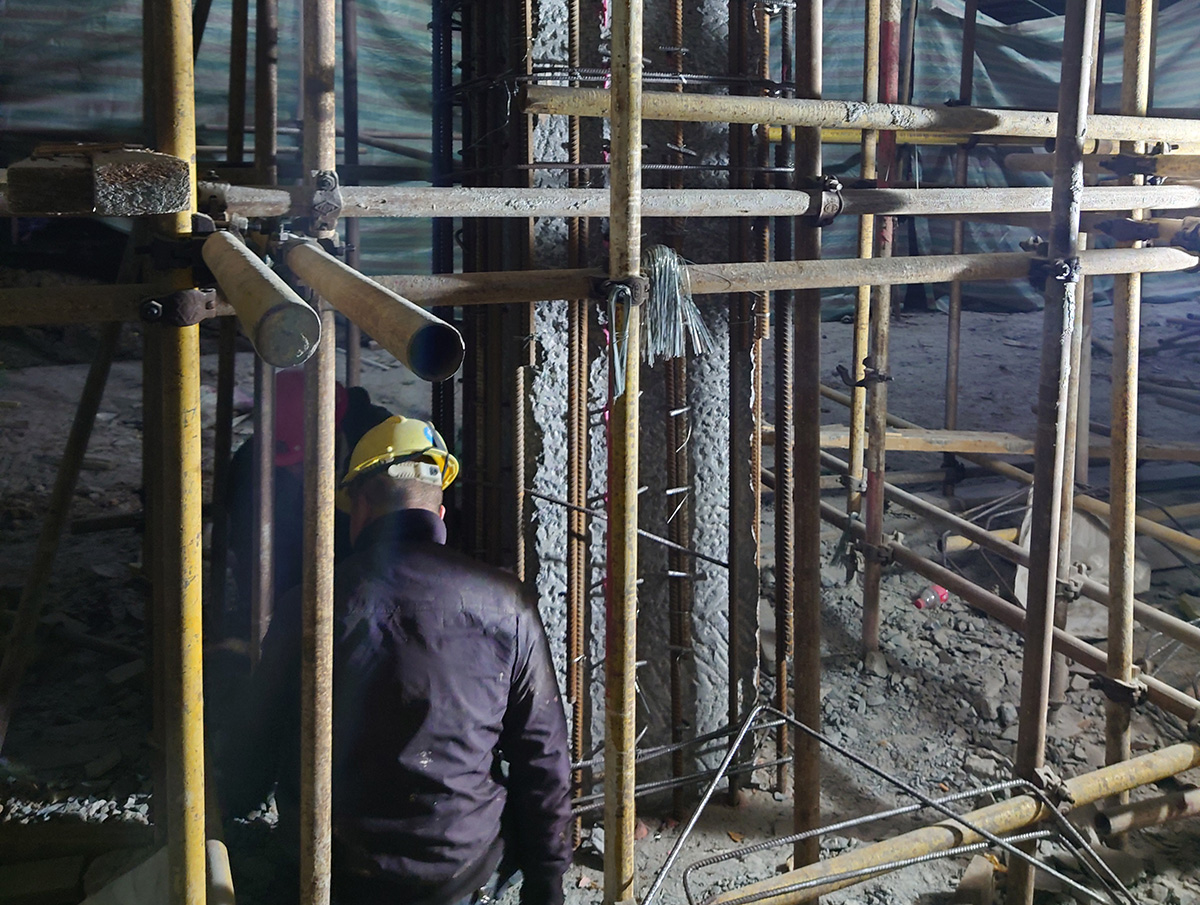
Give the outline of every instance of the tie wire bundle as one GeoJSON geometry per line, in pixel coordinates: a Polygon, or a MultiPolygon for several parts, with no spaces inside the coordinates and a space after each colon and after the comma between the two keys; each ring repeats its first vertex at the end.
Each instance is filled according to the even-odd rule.
{"type": "Polygon", "coordinates": [[[642,269],[649,281],[649,296],[643,318],[643,356],[645,361],[652,366],[659,361],[680,358],[686,354],[689,338],[693,354],[702,355],[712,347],[713,339],[693,300],[684,259],[669,246],[655,245],[646,249],[642,256],[642,269]]]}

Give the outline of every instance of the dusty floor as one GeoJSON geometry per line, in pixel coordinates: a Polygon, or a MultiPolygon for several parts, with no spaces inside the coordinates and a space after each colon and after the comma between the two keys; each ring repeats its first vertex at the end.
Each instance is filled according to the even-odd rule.
{"type": "MultiPolygon", "coordinates": [[[[910,604],[925,582],[893,567],[885,575],[883,646],[888,668],[864,673],[858,654],[861,602],[859,585],[830,560],[839,534],[826,532],[823,610],[823,727],[829,737],[925,795],[975,789],[1009,775],[1014,744],[1021,644],[1015,635],[954,599],[939,608],[919,611],[910,604]]],[[[66,536],[51,585],[50,608],[57,625],[131,648],[128,654],[83,649],[48,627],[45,644],[25,686],[0,767],[0,823],[70,819],[147,821],[149,809],[149,746],[145,681],[135,664],[144,629],[138,533],[128,529],[66,536]]],[[[7,336],[0,349],[0,609],[14,607],[34,544],[62,445],[86,367],[47,362],[54,349],[73,343],[85,352],[87,336],[7,336]]],[[[962,426],[1031,434],[1041,314],[967,314],[964,319],[962,426]]],[[[74,519],[137,510],[140,482],[140,362],[130,359],[115,364],[76,496],[74,519]]],[[[667,880],[660,902],[683,903],[682,868],[712,852],[785,834],[791,827],[790,804],[771,792],[769,771],[759,771],[737,807],[718,793],[667,880]]],[[[945,317],[932,312],[898,317],[893,331],[891,410],[932,427],[941,423],[945,317]]],[[[1188,903],[1200,900],[1200,826],[1193,821],[1134,836],[1124,863],[1138,902],[1188,903]]],[[[1102,697],[1078,676],[1051,732],[1048,759],[1064,777],[1092,770],[1103,762],[1102,697]]],[[[967,862],[964,858],[929,863],[825,897],[824,902],[869,905],[947,902],[967,862]]],[[[909,799],[828,748],[823,759],[823,804],[830,821],[882,810],[909,799]]],[[[251,905],[272,899],[270,877],[261,854],[270,834],[262,821],[229,827],[240,900],[251,905]]],[[[787,847],[741,856],[692,876],[696,898],[779,873],[789,854],[787,847]]],[[[428,404],[428,393],[383,353],[369,352],[363,380],[378,402],[420,413],[428,404]]],[[[645,835],[638,844],[639,889],[645,890],[678,836],[678,825],[666,816],[669,802],[650,800],[640,810],[645,835]]],[[[1139,474],[1158,502],[1172,503],[1200,497],[1197,466],[1146,464],[1139,474]]],[[[1159,404],[1143,392],[1143,433],[1157,440],[1197,440],[1197,417],[1159,404]]],[[[1184,590],[1200,593],[1200,578],[1157,552],[1153,585],[1143,598],[1172,610],[1184,590]]],[[[568,881],[568,902],[601,902],[602,874],[591,825],[568,881]]],[[[1200,351],[1183,345],[1146,356],[1142,374],[1200,383],[1200,351]]],[[[823,847],[829,855],[936,819],[926,812],[825,837],[823,847]]],[[[1143,752],[1184,736],[1181,728],[1146,708],[1135,716],[1135,749],[1143,752]]],[[[1143,343],[1151,344],[1179,330],[1166,320],[1200,312],[1200,306],[1189,303],[1146,310],[1143,343]]],[[[849,362],[849,325],[823,325],[823,373],[849,362]]],[[[953,562],[985,585],[1005,590],[1013,572],[967,552],[953,562]]],[[[909,546],[933,553],[940,531],[895,511],[888,529],[902,531],[909,546]]],[[[958,497],[968,507],[1013,490],[998,479],[980,478],[959,486],[958,497]]],[[[1097,352],[1092,421],[1107,421],[1108,357],[1097,352]]],[[[1200,657],[1178,653],[1169,664],[1173,678],[1190,680],[1200,669],[1200,657]]],[[[936,469],[938,456],[889,456],[896,469],[936,469]]],[[[1095,335],[1109,336],[1110,308],[1097,310],[1095,335]]],[[[251,358],[239,357],[239,385],[249,390],[251,358]]],[[[845,412],[831,403],[822,420],[844,423],[845,412]]],[[[205,384],[215,384],[215,359],[205,356],[205,384]]],[[[771,515],[767,499],[764,550],[771,551],[771,515]]],[[[221,693],[210,689],[210,708],[218,719],[221,693]]],[[[1157,649],[1155,639],[1140,637],[1139,654],[1157,649]]],[[[1088,482],[1104,486],[1104,471],[1093,467],[1088,482]]],[[[768,592],[774,575],[767,555],[763,589],[768,592]]],[[[756,754],[762,761],[774,756],[767,741],[756,754]]],[[[916,489],[937,494],[936,484],[916,489]]]]}

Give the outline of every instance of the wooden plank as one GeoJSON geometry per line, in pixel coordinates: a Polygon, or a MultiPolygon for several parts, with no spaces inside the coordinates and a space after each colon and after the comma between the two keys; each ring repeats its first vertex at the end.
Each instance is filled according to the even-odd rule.
{"type": "Polygon", "coordinates": [[[58,146],[38,150],[34,156],[10,165],[7,170],[6,201],[11,214],[131,216],[173,213],[187,209],[191,203],[191,178],[187,162],[173,156],[141,149],[86,145],[78,147],[58,146]]]}

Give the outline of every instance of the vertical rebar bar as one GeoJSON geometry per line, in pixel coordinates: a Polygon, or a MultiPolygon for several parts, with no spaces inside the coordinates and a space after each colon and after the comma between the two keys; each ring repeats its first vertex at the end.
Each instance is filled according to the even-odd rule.
{"type": "MultiPolygon", "coordinates": [[[[300,905],[328,905],[330,899],[332,748],[333,550],[335,467],[335,439],[336,329],[332,310],[325,301],[318,301],[324,341],[306,364],[305,403],[304,497],[305,523],[302,584],[303,616],[300,760],[300,905]]],[[[336,65],[336,0],[302,0],[304,85],[303,156],[306,187],[315,192],[317,173],[336,169],[335,69],[336,65]]]]}
{"type": "MultiPolygon", "coordinates": [[[[347,170],[359,166],[359,125],[358,60],[358,0],[342,0],[343,98],[343,159],[347,170]]],[[[361,327],[347,318],[345,338],[345,386],[361,386],[361,327]]],[[[361,257],[361,231],[359,218],[347,218],[345,222],[346,263],[355,269],[359,269],[361,257]]],[[[358,181],[355,175],[346,182],[353,183],[358,181]]],[[[452,432],[443,436],[453,436],[452,432]]]]}
{"type": "MultiPolygon", "coordinates": [[[[853,513],[861,512],[864,483],[864,469],[866,438],[866,415],[867,395],[865,362],[869,353],[872,286],[857,287],[852,351],[853,361],[850,370],[855,384],[851,389],[849,452],[850,473],[847,477],[847,511],[853,513]]],[[[864,22],[863,101],[874,104],[879,98],[881,0],[866,0],[864,22]]],[[[879,133],[873,130],[864,130],[861,142],[861,176],[864,181],[874,181],[877,175],[877,153],[879,133]]],[[[875,216],[865,215],[859,218],[858,251],[859,258],[870,258],[874,255],[875,232],[875,216]]]]}
{"type": "MultiPolygon", "coordinates": [[[[795,603],[795,548],[794,451],[795,443],[794,372],[795,366],[796,292],[780,291],[775,294],[773,309],[775,397],[774,402],[775,441],[774,445],[775,589],[775,708],[784,713],[790,712],[790,685],[789,664],[793,655],[793,634],[795,603]]],[[[780,80],[784,97],[794,97],[796,75],[795,7],[789,5],[782,9],[780,30],[781,62],[780,80]]],[[[778,188],[795,188],[795,163],[794,130],[785,128],[776,149],[776,167],[782,171],[775,182],[778,188]]],[[[794,259],[794,225],[790,218],[778,218],[775,227],[775,258],[781,261],[794,259]]],[[[781,761],[789,755],[790,729],[785,725],[776,730],[776,758],[781,761]]],[[[776,772],[776,788],[783,795],[789,790],[790,767],[781,763],[776,772]]]]}
{"type": "MultiPolygon", "coordinates": [[[[728,724],[737,726],[742,718],[742,630],[745,608],[745,592],[752,578],[744,551],[748,538],[757,546],[758,523],[748,524],[747,512],[758,511],[749,494],[757,494],[761,479],[760,474],[750,472],[754,454],[753,384],[755,379],[753,353],[757,332],[754,316],[756,301],[752,293],[735,295],[729,322],[729,493],[730,515],[729,519],[728,622],[728,724]]],[[[736,79],[749,77],[748,61],[750,21],[755,5],[744,0],[730,0],[729,46],[731,75],[736,79]]],[[[730,125],[731,179],[737,187],[750,187],[751,129],[745,125],[730,125]]],[[[732,226],[737,260],[748,260],[752,252],[751,220],[740,217],[732,226]]],[[[736,799],[738,785],[745,777],[740,771],[730,771],[728,790],[731,799],[736,799]]]]}
{"type": "MultiPolygon", "coordinates": [[[[811,729],[819,729],[821,718],[820,691],[821,678],[820,405],[820,290],[803,290],[796,293],[795,380],[795,412],[803,414],[804,421],[796,425],[794,463],[795,485],[795,644],[794,711],[796,718],[811,729]]],[[[797,5],[796,32],[796,97],[819,98],[823,89],[822,0],[808,0],[797,5]]],[[[794,824],[796,831],[810,830],[820,824],[820,745],[810,734],[797,732],[793,734],[794,824]]],[[[820,129],[796,129],[796,179],[811,180],[820,177],[822,166],[820,129]]],[[[797,230],[796,258],[813,260],[820,256],[820,232],[811,226],[797,230]]],[[[817,862],[820,855],[819,839],[814,837],[795,844],[794,857],[797,865],[817,862]]]]}
{"type": "MultiPolygon", "coordinates": [[[[587,650],[589,547],[586,516],[581,510],[587,506],[589,436],[588,411],[588,304],[586,299],[568,300],[567,490],[569,502],[573,508],[568,511],[567,606],[567,690],[571,713],[571,755],[573,763],[584,760],[587,735],[587,650]]],[[[568,7],[568,57],[573,87],[579,85],[575,74],[581,66],[581,0],[570,0],[568,7]]],[[[572,217],[568,221],[568,267],[581,268],[586,257],[587,239],[587,220],[572,217]]],[[[576,166],[582,162],[580,117],[568,117],[568,157],[573,166],[568,173],[568,185],[574,189],[587,179],[576,166]]],[[[584,794],[585,770],[574,773],[573,784],[576,796],[584,794]]],[[[581,822],[576,820],[573,832],[575,845],[580,844],[581,822]]]]}
{"type": "MultiPolygon", "coordinates": [[[[537,361],[537,348],[534,304],[527,303],[514,306],[516,358],[512,414],[513,436],[513,486],[515,523],[514,528],[516,575],[528,588],[533,579],[533,558],[529,549],[528,501],[525,489],[531,477],[528,473],[531,462],[526,433],[532,380],[537,361]]],[[[508,169],[513,175],[509,177],[517,187],[528,188],[532,187],[533,137],[533,117],[522,116],[511,119],[509,128],[516,132],[509,144],[508,169]]],[[[532,72],[532,54],[534,19],[532,0],[520,0],[510,42],[510,63],[527,78],[532,72]]],[[[513,256],[519,269],[532,269],[533,229],[534,220],[510,220],[506,222],[513,235],[513,256]]]]}
{"type": "MultiPolygon", "coordinates": [[[[947,336],[944,427],[948,430],[957,429],[963,283],[954,280],[950,287],[947,336]]],[[[960,76],[959,104],[968,105],[972,102],[978,6],[978,0],[966,0],[964,15],[963,45],[960,76]]],[[[970,155],[969,145],[959,145],[956,154],[956,186],[967,186],[970,155]]],[[[954,254],[962,254],[965,249],[965,221],[956,218],[953,227],[952,249],[954,254]]]]}
{"type": "MultiPolygon", "coordinates": [[[[609,438],[608,535],[608,615],[606,628],[605,845],[604,901],[609,905],[635,898],[635,696],[637,585],[640,334],[640,310],[636,304],[619,303],[616,323],[611,326],[613,343],[626,341],[624,393],[612,401],[609,438]]],[[[611,50],[610,279],[620,281],[640,277],[642,127],[641,123],[643,0],[619,0],[613,4],[611,50]]]]}
{"type": "MultiPolygon", "coordinates": [[[[864,574],[862,648],[864,660],[879,651],[881,563],[879,549],[882,538],[884,499],[883,488],[886,458],[888,352],[891,315],[891,286],[876,286],[871,312],[872,322],[870,357],[870,368],[867,373],[869,407],[868,446],[865,457],[867,476],[865,503],[866,542],[864,574]]],[[[880,101],[894,104],[898,97],[900,35],[900,0],[884,0],[881,13],[880,101]]],[[[896,153],[895,132],[885,132],[880,135],[878,155],[884,185],[895,179],[896,153]]],[[[891,257],[896,218],[882,217],[878,223],[878,257],[891,257]]]]}
{"type": "Polygon", "coordinates": [[[249,0],[232,0],[230,60],[227,135],[227,164],[232,167],[241,166],[244,158],[246,114],[248,39],[248,26],[249,0]]]}
{"type": "MultiPolygon", "coordinates": [[[[686,700],[693,652],[691,624],[694,594],[693,560],[672,550],[668,555],[671,712],[671,740],[677,747],[672,756],[672,777],[678,779],[687,773],[687,756],[682,744],[686,737],[686,700]]],[[[690,547],[692,514],[690,446],[691,417],[689,403],[689,364],[686,351],[683,357],[669,361],[664,373],[666,396],[666,434],[667,440],[666,471],[668,487],[683,490],[667,526],[667,538],[681,546],[690,547]]],[[[673,72],[679,77],[671,90],[682,94],[685,52],[684,19],[684,0],[672,0],[672,24],[669,53],[673,72]]],[[[671,245],[681,256],[684,252],[686,220],[672,220],[670,225],[671,245]]],[[[674,163],[685,164],[685,130],[682,121],[674,124],[674,163]]],[[[673,790],[672,807],[675,819],[682,819],[686,808],[687,790],[681,785],[673,790]]],[[[681,191],[684,184],[682,172],[672,172],[668,178],[668,187],[681,191]]]]}
{"type": "MultiPolygon", "coordinates": [[[[1090,35],[1097,0],[1071,0],[1066,7],[1048,257],[1058,272],[1046,282],[1030,534],[1030,561],[1018,739],[1015,767],[1016,777],[1032,781],[1044,762],[1053,632],[1053,617],[1058,571],[1065,438],[1070,378],[1070,345],[1075,324],[1080,200],[1083,182],[1082,154],[1087,118],[1092,47],[1090,35]]],[[[1009,898],[1018,905],[1029,905],[1033,896],[1033,872],[1023,860],[1010,865],[1009,898]]]]}
{"type": "MultiPolygon", "coordinates": [[[[1141,294],[1141,274],[1117,275],[1114,284],[1111,437],[1109,555],[1109,585],[1112,603],[1108,620],[1108,677],[1126,684],[1132,681],[1133,651],[1133,611],[1135,576],[1135,543],[1138,368],[1141,294]]],[[[1152,61],[1151,46],[1155,2],[1148,0],[1126,0],[1121,114],[1145,117],[1148,111],[1152,61]]],[[[1105,701],[1107,765],[1130,759],[1130,704],[1109,699],[1105,701]]],[[[1122,144],[1122,153],[1135,154],[1145,151],[1141,144],[1122,144]]],[[[1145,216],[1139,210],[1133,216],[1145,216]]]]}

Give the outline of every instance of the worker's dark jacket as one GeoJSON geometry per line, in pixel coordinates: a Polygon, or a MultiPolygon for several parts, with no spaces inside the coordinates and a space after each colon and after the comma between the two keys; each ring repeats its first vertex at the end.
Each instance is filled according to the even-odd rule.
{"type": "MultiPolygon", "coordinates": [[[[502,857],[501,817],[508,823],[506,860],[524,873],[524,905],[557,905],[563,901],[562,876],[570,860],[569,762],[564,713],[541,622],[512,577],[444,548],[445,526],[434,513],[407,509],[369,524],[335,577],[333,825],[334,897],[357,903],[450,903],[485,883],[502,857]]],[[[261,803],[275,778],[282,826],[293,820],[299,797],[299,734],[300,606],[295,600],[281,602],[265,640],[246,720],[237,731],[227,758],[229,814],[241,814],[261,803]]]]}

